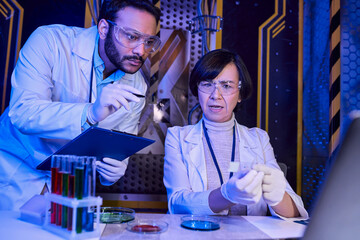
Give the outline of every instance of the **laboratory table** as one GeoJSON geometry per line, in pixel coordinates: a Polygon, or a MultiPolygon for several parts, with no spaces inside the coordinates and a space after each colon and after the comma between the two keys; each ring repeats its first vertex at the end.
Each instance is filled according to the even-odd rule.
{"type": "MultiPolygon", "coordinates": [[[[135,214],[135,219],[147,220],[153,220],[164,221],[168,223],[168,228],[165,232],[157,234],[144,234],[131,232],[126,229],[127,223],[117,224],[100,224],[99,227],[102,233],[100,239],[157,239],[161,240],[165,239],[174,240],[199,240],[204,239],[208,240],[215,239],[287,239],[301,238],[306,228],[305,225],[268,216],[216,216],[220,223],[220,229],[212,231],[197,231],[185,229],[180,226],[182,215],[139,213],[135,214]]],[[[61,239],[60,237],[43,229],[41,226],[26,222],[20,219],[20,213],[8,211],[0,211],[0,239],[34,239],[38,240],[47,239],[61,239]]]]}

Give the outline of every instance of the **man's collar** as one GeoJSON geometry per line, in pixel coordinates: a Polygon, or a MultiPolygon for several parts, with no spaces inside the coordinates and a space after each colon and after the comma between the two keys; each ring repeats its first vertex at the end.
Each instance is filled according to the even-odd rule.
{"type": "Polygon", "coordinates": [[[101,58],[99,54],[99,34],[97,34],[96,37],[94,51],[93,56],[94,54],[94,67],[97,68],[99,66],[104,64],[104,62],[101,58]]]}
{"type": "Polygon", "coordinates": [[[80,34],[76,36],[74,40],[75,44],[73,49],[73,53],[84,59],[91,61],[93,55],[93,51],[89,51],[89,49],[94,49],[95,45],[95,40],[98,33],[97,28],[97,26],[94,26],[83,30],[80,34]]]}

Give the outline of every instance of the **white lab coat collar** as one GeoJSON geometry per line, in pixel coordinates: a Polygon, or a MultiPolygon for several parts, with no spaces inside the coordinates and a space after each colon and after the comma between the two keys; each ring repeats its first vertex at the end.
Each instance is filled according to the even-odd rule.
{"type": "MultiPolygon", "coordinates": [[[[79,65],[82,73],[89,84],[90,84],[90,81],[91,71],[93,71],[92,66],[93,57],[96,37],[98,33],[97,28],[97,26],[93,26],[83,31],[77,36],[74,39],[75,44],[72,50],[73,54],[78,56],[79,65]]],[[[93,102],[96,98],[96,81],[92,81],[92,96],[93,102]]]]}
{"type": "Polygon", "coordinates": [[[93,27],[88,28],[83,31],[77,36],[74,39],[75,44],[73,49],[72,50],[73,53],[79,56],[79,57],[88,61],[92,60],[95,43],[94,39],[96,39],[96,36],[98,32],[97,30],[97,26],[93,26],[93,27]]]}

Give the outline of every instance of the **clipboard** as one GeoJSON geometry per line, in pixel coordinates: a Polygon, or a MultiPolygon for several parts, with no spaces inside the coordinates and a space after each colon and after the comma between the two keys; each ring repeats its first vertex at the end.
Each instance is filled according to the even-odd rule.
{"type": "MultiPolygon", "coordinates": [[[[119,160],[123,160],[128,157],[129,157],[137,152],[155,142],[154,140],[141,137],[131,134],[114,130],[110,130],[92,126],[83,132],[71,141],[58,150],[52,155],[67,155],[90,156],[94,156],[101,160],[103,157],[107,157],[119,160]]],[[[39,170],[50,170],[51,166],[51,162],[52,154],[35,168],[39,170]]]]}

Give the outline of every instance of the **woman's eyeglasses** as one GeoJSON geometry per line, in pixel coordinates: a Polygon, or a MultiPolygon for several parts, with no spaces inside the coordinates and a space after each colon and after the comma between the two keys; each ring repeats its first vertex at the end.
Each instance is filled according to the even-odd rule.
{"type": "Polygon", "coordinates": [[[211,80],[205,80],[199,82],[198,87],[199,91],[206,93],[211,94],[215,89],[216,88],[220,91],[222,95],[230,95],[240,90],[241,86],[241,81],[237,84],[230,80],[220,80],[215,82],[211,80]]]}

